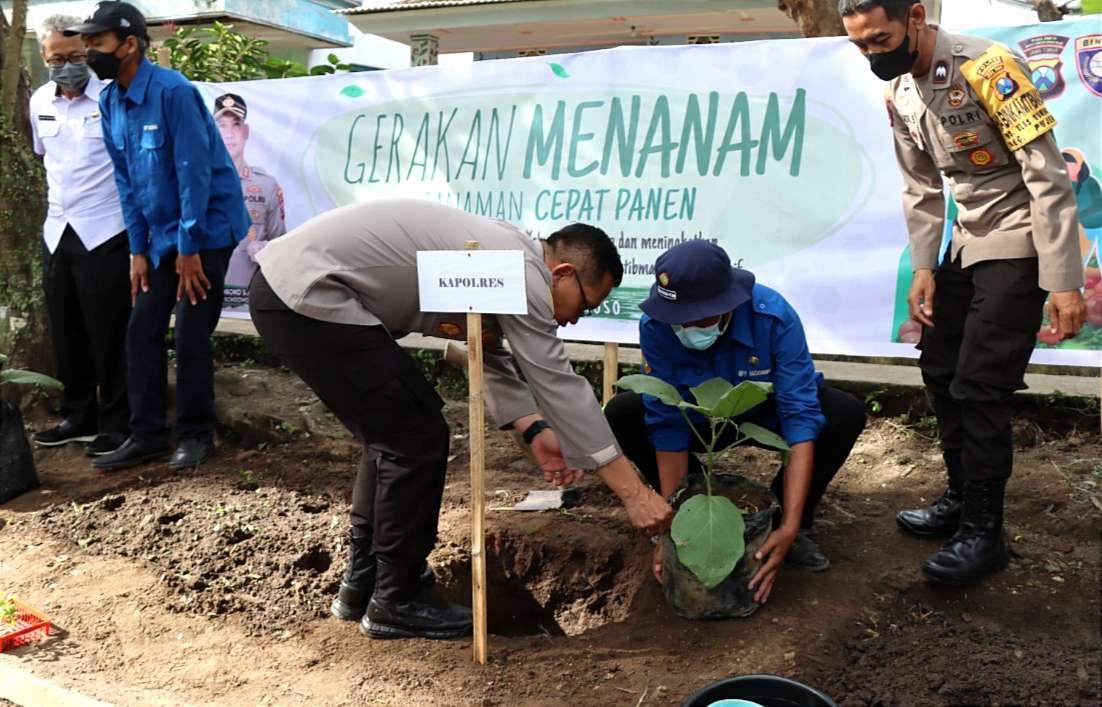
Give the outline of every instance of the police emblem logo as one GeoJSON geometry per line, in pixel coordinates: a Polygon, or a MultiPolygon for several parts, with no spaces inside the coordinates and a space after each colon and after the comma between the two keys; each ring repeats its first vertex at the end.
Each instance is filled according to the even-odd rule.
{"type": "Polygon", "coordinates": [[[748,360],[749,365],[752,367],[757,367],[760,361],[758,357],[754,355],[751,355],[748,360]]]}
{"type": "Polygon", "coordinates": [[[1016,81],[1008,74],[1006,74],[995,82],[995,88],[1002,100],[1006,100],[1015,94],[1019,87],[1016,81]]]}
{"type": "Polygon", "coordinates": [[[977,132],[973,130],[967,130],[953,134],[953,141],[955,146],[962,149],[975,146],[979,144],[979,136],[977,132]]]}
{"type": "Polygon", "coordinates": [[[1061,55],[1069,40],[1066,36],[1047,34],[1031,37],[1019,42],[1030,69],[1030,79],[1044,100],[1061,96],[1066,86],[1061,71],[1062,63],[1061,55]]]}
{"type": "Polygon", "coordinates": [[[659,284],[665,287],[669,285],[669,277],[667,273],[663,272],[659,274],[657,279],[659,284]]]}
{"type": "Polygon", "coordinates": [[[262,192],[261,186],[256,185],[251,185],[246,188],[248,193],[254,194],[262,192]]]}
{"type": "Polygon", "coordinates": [[[949,66],[947,62],[943,60],[939,60],[935,66],[933,73],[933,79],[932,84],[936,86],[941,85],[948,85],[949,79],[949,66]]]}
{"type": "Polygon", "coordinates": [[[1076,65],[1081,80],[1086,88],[1097,96],[1102,96],[1102,34],[1095,34],[1079,37],[1076,41],[1076,65]]]}
{"type": "Polygon", "coordinates": [[[959,108],[963,103],[966,96],[966,92],[961,84],[954,84],[949,91],[947,99],[948,105],[953,108],[959,108]]]}
{"type": "Polygon", "coordinates": [[[984,167],[990,164],[994,158],[992,153],[986,148],[978,148],[969,153],[968,157],[970,162],[977,167],[984,167]]]}

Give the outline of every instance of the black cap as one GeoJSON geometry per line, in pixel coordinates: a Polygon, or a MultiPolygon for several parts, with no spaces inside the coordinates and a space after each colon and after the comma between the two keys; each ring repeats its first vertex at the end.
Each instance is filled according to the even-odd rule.
{"type": "Polygon", "coordinates": [[[214,101],[214,117],[216,118],[224,113],[229,113],[234,115],[243,121],[247,115],[247,105],[243,98],[239,95],[231,93],[227,93],[217,97],[214,101]]]}
{"type": "Polygon", "coordinates": [[[93,35],[108,31],[117,31],[127,35],[134,35],[148,41],[149,37],[145,18],[137,8],[125,2],[99,2],[94,13],[81,24],[62,31],[65,36],[84,35],[93,35]]]}
{"type": "Polygon", "coordinates": [[[723,314],[732,310],[750,299],[755,281],[754,274],[740,268],[732,267],[727,253],[719,246],[709,241],[699,239],[685,242],[671,248],[659,256],[655,264],[655,282],[648,297],[639,307],[648,315],[659,322],[679,325],[723,314]]]}

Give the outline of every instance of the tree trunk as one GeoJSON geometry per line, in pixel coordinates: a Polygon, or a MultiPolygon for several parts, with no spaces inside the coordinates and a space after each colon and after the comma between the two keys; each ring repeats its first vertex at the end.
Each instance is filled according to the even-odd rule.
{"type": "Polygon", "coordinates": [[[21,51],[25,29],[26,0],[15,0],[12,26],[0,9],[0,348],[0,352],[8,353],[37,370],[51,369],[52,356],[46,327],[41,288],[41,228],[45,213],[46,185],[41,161],[33,154],[27,117],[30,88],[21,63],[21,51]],[[22,322],[17,330],[12,330],[11,321],[22,322]]]}
{"type": "MultiPolygon", "coordinates": [[[[4,46],[2,56],[2,71],[0,71],[0,111],[10,118],[14,118],[16,113],[19,89],[23,83],[20,58],[25,27],[28,0],[14,0],[12,7],[12,19],[10,28],[6,27],[6,20],[0,19],[0,33],[6,34],[8,39],[4,46]]],[[[0,18],[4,14],[0,9],[0,18]]]]}
{"type": "Polygon", "coordinates": [[[806,37],[845,36],[845,30],[838,12],[836,0],[778,0],[778,8],[795,21],[801,34],[806,37]]]}

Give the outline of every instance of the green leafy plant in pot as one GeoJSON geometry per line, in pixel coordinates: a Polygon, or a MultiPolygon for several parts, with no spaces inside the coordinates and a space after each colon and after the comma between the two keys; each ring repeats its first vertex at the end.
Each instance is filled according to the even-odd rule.
{"type": "Polygon", "coordinates": [[[663,576],[666,598],[677,614],[689,618],[724,618],[749,615],[759,607],[747,585],[759,563],[752,556],[770,531],[778,505],[770,489],[737,475],[716,475],[715,469],[721,437],[733,429],[734,439],[726,448],[749,442],[778,450],[786,456],[790,448],[779,435],[754,423],[734,421],[767,400],[772,384],[744,380],[736,386],[722,378],[712,378],[689,390],[696,402],[686,401],[675,387],[651,375],[629,375],[616,382],[619,388],[650,396],[680,411],[706,455],[703,479],[686,479],[671,499],[676,510],[669,534],[659,541],[664,543],[663,576]],[[692,420],[693,411],[704,418],[707,429],[692,420]],[[740,499],[746,507],[740,508],[732,498],[740,499]]]}
{"type": "MultiPolygon", "coordinates": [[[[0,504],[7,501],[39,484],[30,447],[26,439],[20,407],[6,400],[0,400],[0,504]]],[[[0,386],[17,384],[59,389],[63,387],[59,381],[43,374],[35,372],[4,368],[8,360],[7,356],[0,354],[0,386]]]]}

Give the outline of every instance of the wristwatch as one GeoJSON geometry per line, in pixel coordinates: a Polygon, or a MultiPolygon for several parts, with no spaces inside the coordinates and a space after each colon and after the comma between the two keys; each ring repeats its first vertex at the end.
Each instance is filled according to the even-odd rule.
{"type": "Polygon", "coordinates": [[[543,419],[538,419],[530,424],[524,432],[523,431],[522,437],[525,443],[530,446],[537,435],[545,429],[551,429],[550,425],[543,419]]]}

